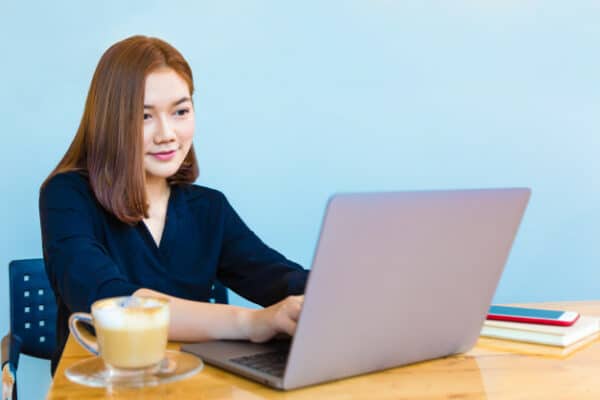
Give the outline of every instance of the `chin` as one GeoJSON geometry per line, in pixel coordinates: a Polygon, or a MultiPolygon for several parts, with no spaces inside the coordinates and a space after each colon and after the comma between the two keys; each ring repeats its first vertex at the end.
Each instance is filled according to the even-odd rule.
{"type": "Polygon", "coordinates": [[[179,166],[168,168],[146,168],[146,174],[153,177],[158,178],[162,178],[166,179],[176,174],[179,169],[180,165],[177,165],[179,166]]]}

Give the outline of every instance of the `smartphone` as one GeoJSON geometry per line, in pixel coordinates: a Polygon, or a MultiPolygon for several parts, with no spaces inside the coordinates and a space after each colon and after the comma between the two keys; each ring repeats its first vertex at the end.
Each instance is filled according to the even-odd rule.
{"type": "Polygon", "coordinates": [[[517,322],[564,326],[571,326],[579,317],[579,313],[571,311],[563,311],[539,309],[492,305],[489,310],[487,319],[517,322]]]}

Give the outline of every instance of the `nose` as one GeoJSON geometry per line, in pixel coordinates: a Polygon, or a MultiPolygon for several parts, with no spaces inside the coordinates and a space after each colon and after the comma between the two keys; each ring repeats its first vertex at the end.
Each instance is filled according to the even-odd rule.
{"type": "Polygon", "coordinates": [[[161,115],[159,119],[158,129],[156,131],[154,135],[154,143],[158,144],[175,140],[176,134],[172,126],[170,125],[167,116],[161,115]]]}

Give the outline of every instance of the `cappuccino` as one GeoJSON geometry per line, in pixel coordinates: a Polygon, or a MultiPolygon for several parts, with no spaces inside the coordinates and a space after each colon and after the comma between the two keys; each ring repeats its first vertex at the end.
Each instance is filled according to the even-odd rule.
{"type": "Polygon", "coordinates": [[[109,368],[120,370],[136,371],[157,366],[165,356],[168,337],[169,311],[168,300],[155,298],[137,297],[132,296],[103,299],[96,302],[92,305],[92,314],[76,313],[70,317],[69,326],[74,338],[85,348],[96,355],[100,355],[109,368]],[[78,328],[78,323],[86,323],[94,326],[97,337],[95,341],[85,331],[78,328]]]}
{"type": "Polygon", "coordinates": [[[168,333],[169,311],[165,301],[149,298],[126,297],[122,298],[101,300],[93,305],[92,314],[97,335],[99,351],[105,362],[112,367],[128,369],[148,367],[156,364],[164,358],[167,343],[168,333]]]}

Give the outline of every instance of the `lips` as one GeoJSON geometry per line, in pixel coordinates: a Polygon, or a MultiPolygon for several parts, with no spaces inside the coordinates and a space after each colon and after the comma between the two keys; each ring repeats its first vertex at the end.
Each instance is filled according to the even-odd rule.
{"type": "Polygon", "coordinates": [[[168,150],[170,151],[165,151],[150,153],[148,154],[157,159],[161,161],[167,161],[171,159],[175,156],[176,152],[176,150],[168,150]]]}

